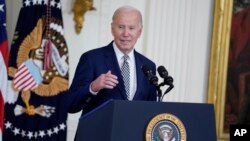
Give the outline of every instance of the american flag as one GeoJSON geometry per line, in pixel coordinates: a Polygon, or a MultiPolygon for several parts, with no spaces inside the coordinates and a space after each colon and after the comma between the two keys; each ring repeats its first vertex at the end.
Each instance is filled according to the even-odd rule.
{"type": "Polygon", "coordinates": [[[9,52],[7,40],[6,25],[6,11],[5,2],[4,0],[0,0],[0,140],[2,140],[2,136],[4,117],[4,95],[6,95],[7,91],[7,67],[9,52]]]}
{"type": "Polygon", "coordinates": [[[20,10],[14,34],[10,48],[10,55],[8,65],[8,86],[7,88],[8,94],[5,100],[5,114],[3,140],[10,141],[66,141],[67,124],[66,123],[67,115],[66,104],[66,95],[68,92],[68,50],[64,34],[61,6],[60,0],[22,0],[22,6],[20,10]],[[51,63],[46,63],[47,58],[51,63]],[[46,49],[48,49],[48,53],[46,55],[46,49]],[[45,63],[47,66],[43,67],[45,63]]]}

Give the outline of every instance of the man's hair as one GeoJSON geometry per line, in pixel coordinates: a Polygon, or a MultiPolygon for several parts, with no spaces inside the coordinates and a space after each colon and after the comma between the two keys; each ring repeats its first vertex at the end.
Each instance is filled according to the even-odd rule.
{"type": "Polygon", "coordinates": [[[131,6],[123,6],[119,8],[114,12],[112,19],[114,22],[115,17],[121,12],[126,11],[133,11],[137,13],[139,15],[141,27],[142,27],[143,23],[142,25],[142,17],[141,12],[137,9],[131,6]]]}

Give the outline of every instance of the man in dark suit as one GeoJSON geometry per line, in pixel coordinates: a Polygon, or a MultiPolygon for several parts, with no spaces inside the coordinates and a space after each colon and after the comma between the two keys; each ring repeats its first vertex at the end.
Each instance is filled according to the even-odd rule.
{"type": "Polygon", "coordinates": [[[149,81],[141,69],[142,65],[147,65],[152,70],[155,75],[156,71],[156,64],[141,54],[134,50],[134,46],[141,34],[142,30],[142,17],[140,12],[135,8],[128,6],[123,6],[116,10],[113,16],[111,25],[112,33],[114,40],[109,45],[96,49],[87,52],[82,55],[78,64],[69,92],[69,112],[72,113],[78,112],[82,110],[82,115],[92,110],[103,103],[111,99],[126,100],[133,100],[156,101],[156,88],[149,81]]]}

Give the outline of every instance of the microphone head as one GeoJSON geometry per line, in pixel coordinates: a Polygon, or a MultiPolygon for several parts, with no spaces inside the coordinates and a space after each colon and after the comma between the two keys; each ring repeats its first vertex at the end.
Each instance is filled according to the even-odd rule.
{"type": "Polygon", "coordinates": [[[142,68],[141,68],[144,73],[148,78],[151,83],[156,86],[158,85],[158,78],[153,74],[152,69],[151,71],[147,65],[143,65],[142,68]]]}
{"type": "Polygon", "coordinates": [[[165,81],[166,84],[169,85],[173,85],[173,81],[174,81],[172,77],[170,76],[168,76],[165,81]]]}
{"type": "Polygon", "coordinates": [[[148,73],[150,73],[150,70],[148,66],[146,65],[142,65],[142,67],[141,68],[144,73],[144,74],[148,76],[148,73]]]}
{"type": "Polygon", "coordinates": [[[169,77],[168,76],[168,73],[164,66],[159,66],[157,70],[160,76],[160,77],[165,78],[169,77]]]}

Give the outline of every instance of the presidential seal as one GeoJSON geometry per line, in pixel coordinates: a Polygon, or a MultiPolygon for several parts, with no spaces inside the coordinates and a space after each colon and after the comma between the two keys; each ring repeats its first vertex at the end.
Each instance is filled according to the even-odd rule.
{"type": "Polygon", "coordinates": [[[182,122],[179,118],[172,114],[167,113],[163,113],[156,116],[152,119],[151,120],[147,126],[146,131],[146,141],[186,141],[187,139],[186,130],[182,122]]]}

